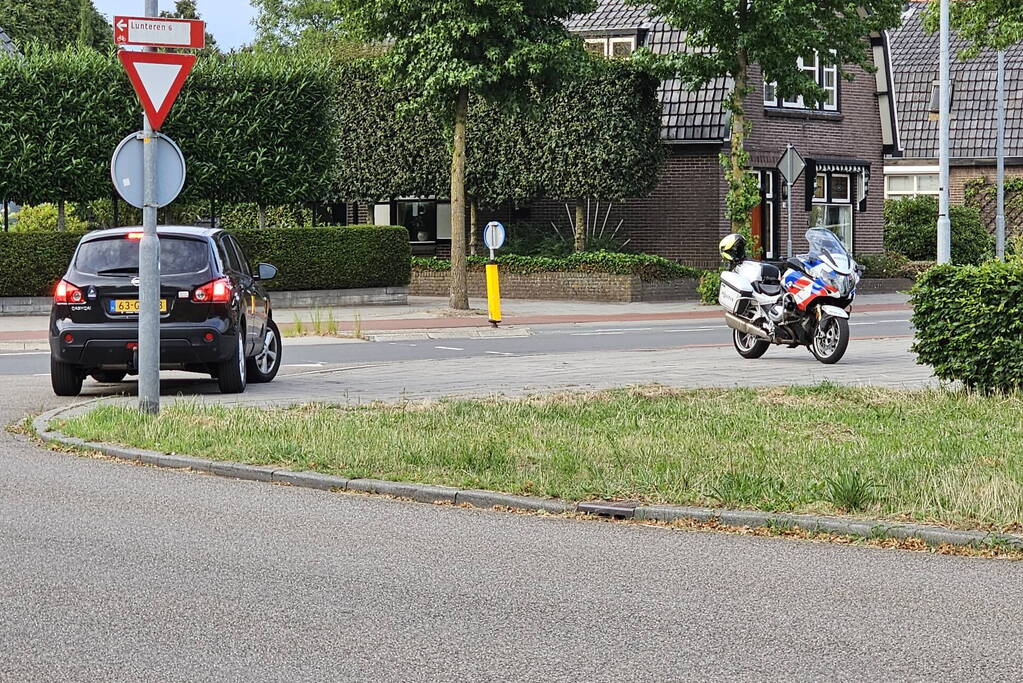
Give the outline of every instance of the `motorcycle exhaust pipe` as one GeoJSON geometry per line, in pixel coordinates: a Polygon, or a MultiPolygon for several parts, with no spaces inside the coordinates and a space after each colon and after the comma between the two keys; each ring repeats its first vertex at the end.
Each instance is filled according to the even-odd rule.
{"type": "Polygon", "coordinates": [[[770,338],[767,332],[761,328],[731,313],[725,312],[725,321],[728,327],[743,333],[758,337],[762,339],[769,340],[770,338]]]}

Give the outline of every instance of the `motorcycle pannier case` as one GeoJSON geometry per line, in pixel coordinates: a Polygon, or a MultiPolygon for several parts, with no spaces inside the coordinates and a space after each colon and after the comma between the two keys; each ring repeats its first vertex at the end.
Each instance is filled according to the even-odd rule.
{"type": "Polygon", "coordinates": [[[737,312],[740,300],[752,297],[753,291],[751,283],[744,277],[734,272],[726,271],[721,274],[721,283],[719,291],[719,304],[728,311],[733,313],[737,312]]]}

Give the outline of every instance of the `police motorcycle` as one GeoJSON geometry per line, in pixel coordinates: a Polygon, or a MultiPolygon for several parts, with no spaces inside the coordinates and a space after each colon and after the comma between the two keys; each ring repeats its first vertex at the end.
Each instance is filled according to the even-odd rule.
{"type": "Polygon", "coordinates": [[[850,338],[849,315],[863,268],[857,264],[834,233],[824,228],[812,228],[806,234],[810,253],[787,259],[784,264],[784,275],[778,265],[746,259],[746,240],[739,234],[728,235],[720,243],[719,250],[729,269],[721,274],[719,303],[725,310],[725,322],[733,331],[733,345],[742,357],[752,359],[761,358],[772,344],[808,348],[818,361],[825,364],[836,364],[845,354],[850,338]]]}

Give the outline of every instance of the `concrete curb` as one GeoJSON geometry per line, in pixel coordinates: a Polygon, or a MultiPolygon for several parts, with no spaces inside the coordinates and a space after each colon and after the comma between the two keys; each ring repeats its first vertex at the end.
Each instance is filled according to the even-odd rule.
{"type": "Polygon", "coordinates": [[[519,338],[533,336],[533,331],[527,327],[503,327],[499,328],[479,327],[464,327],[460,328],[444,328],[380,332],[367,332],[363,335],[366,340],[373,342],[417,341],[430,340],[447,340],[471,338],[519,338]]]}
{"type": "Polygon", "coordinates": [[[434,485],[366,479],[351,479],[329,475],[162,453],[104,443],[88,442],[50,429],[50,422],[59,417],[69,417],[84,412],[105,398],[98,398],[46,412],[33,420],[33,429],[42,440],[60,445],[96,451],[115,459],[169,469],[185,469],[233,479],[286,484],[298,487],[331,491],[368,493],[429,503],[448,503],[486,509],[500,508],[555,514],[577,513],[643,521],[712,523],[741,528],[796,528],[806,531],[869,538],[916,539],[933,546],[1002,547],[1023,550],[1023,536],[989,532],[956,530],[942,527],[820,515],[780,514],[749,510],[729,510],[680,506],[640,505],[599,501],[572,503],[554,499],[506,494],[482,490],[467,490],[434,485]]]}

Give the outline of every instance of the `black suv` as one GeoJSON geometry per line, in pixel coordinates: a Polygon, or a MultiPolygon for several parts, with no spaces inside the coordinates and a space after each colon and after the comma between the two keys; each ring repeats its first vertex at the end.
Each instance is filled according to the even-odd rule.
{"type": "MultiPolygon", "coordinates": [[[[248,383],[270,382],[277,374],[281,361],[281,336],[272,316],[270,300],[261,282],[274,278],[278,270],[270,264],[259,264],[254,273],[235,238],[223,230],[188,227],[160,227],[161,311],[161,368],[207,373],[217,379],[222,393],[241,393],[248,383]]],[[[141,228],[119,228],[88,233],[81,239],[65,277],[56,285],[50,323],[51,379],[54,392],[62,397],[79,395],[86,374],[103,383],[121,382],[127,374],[138,374],[139,241],[142,236],[141,228]]]]}

